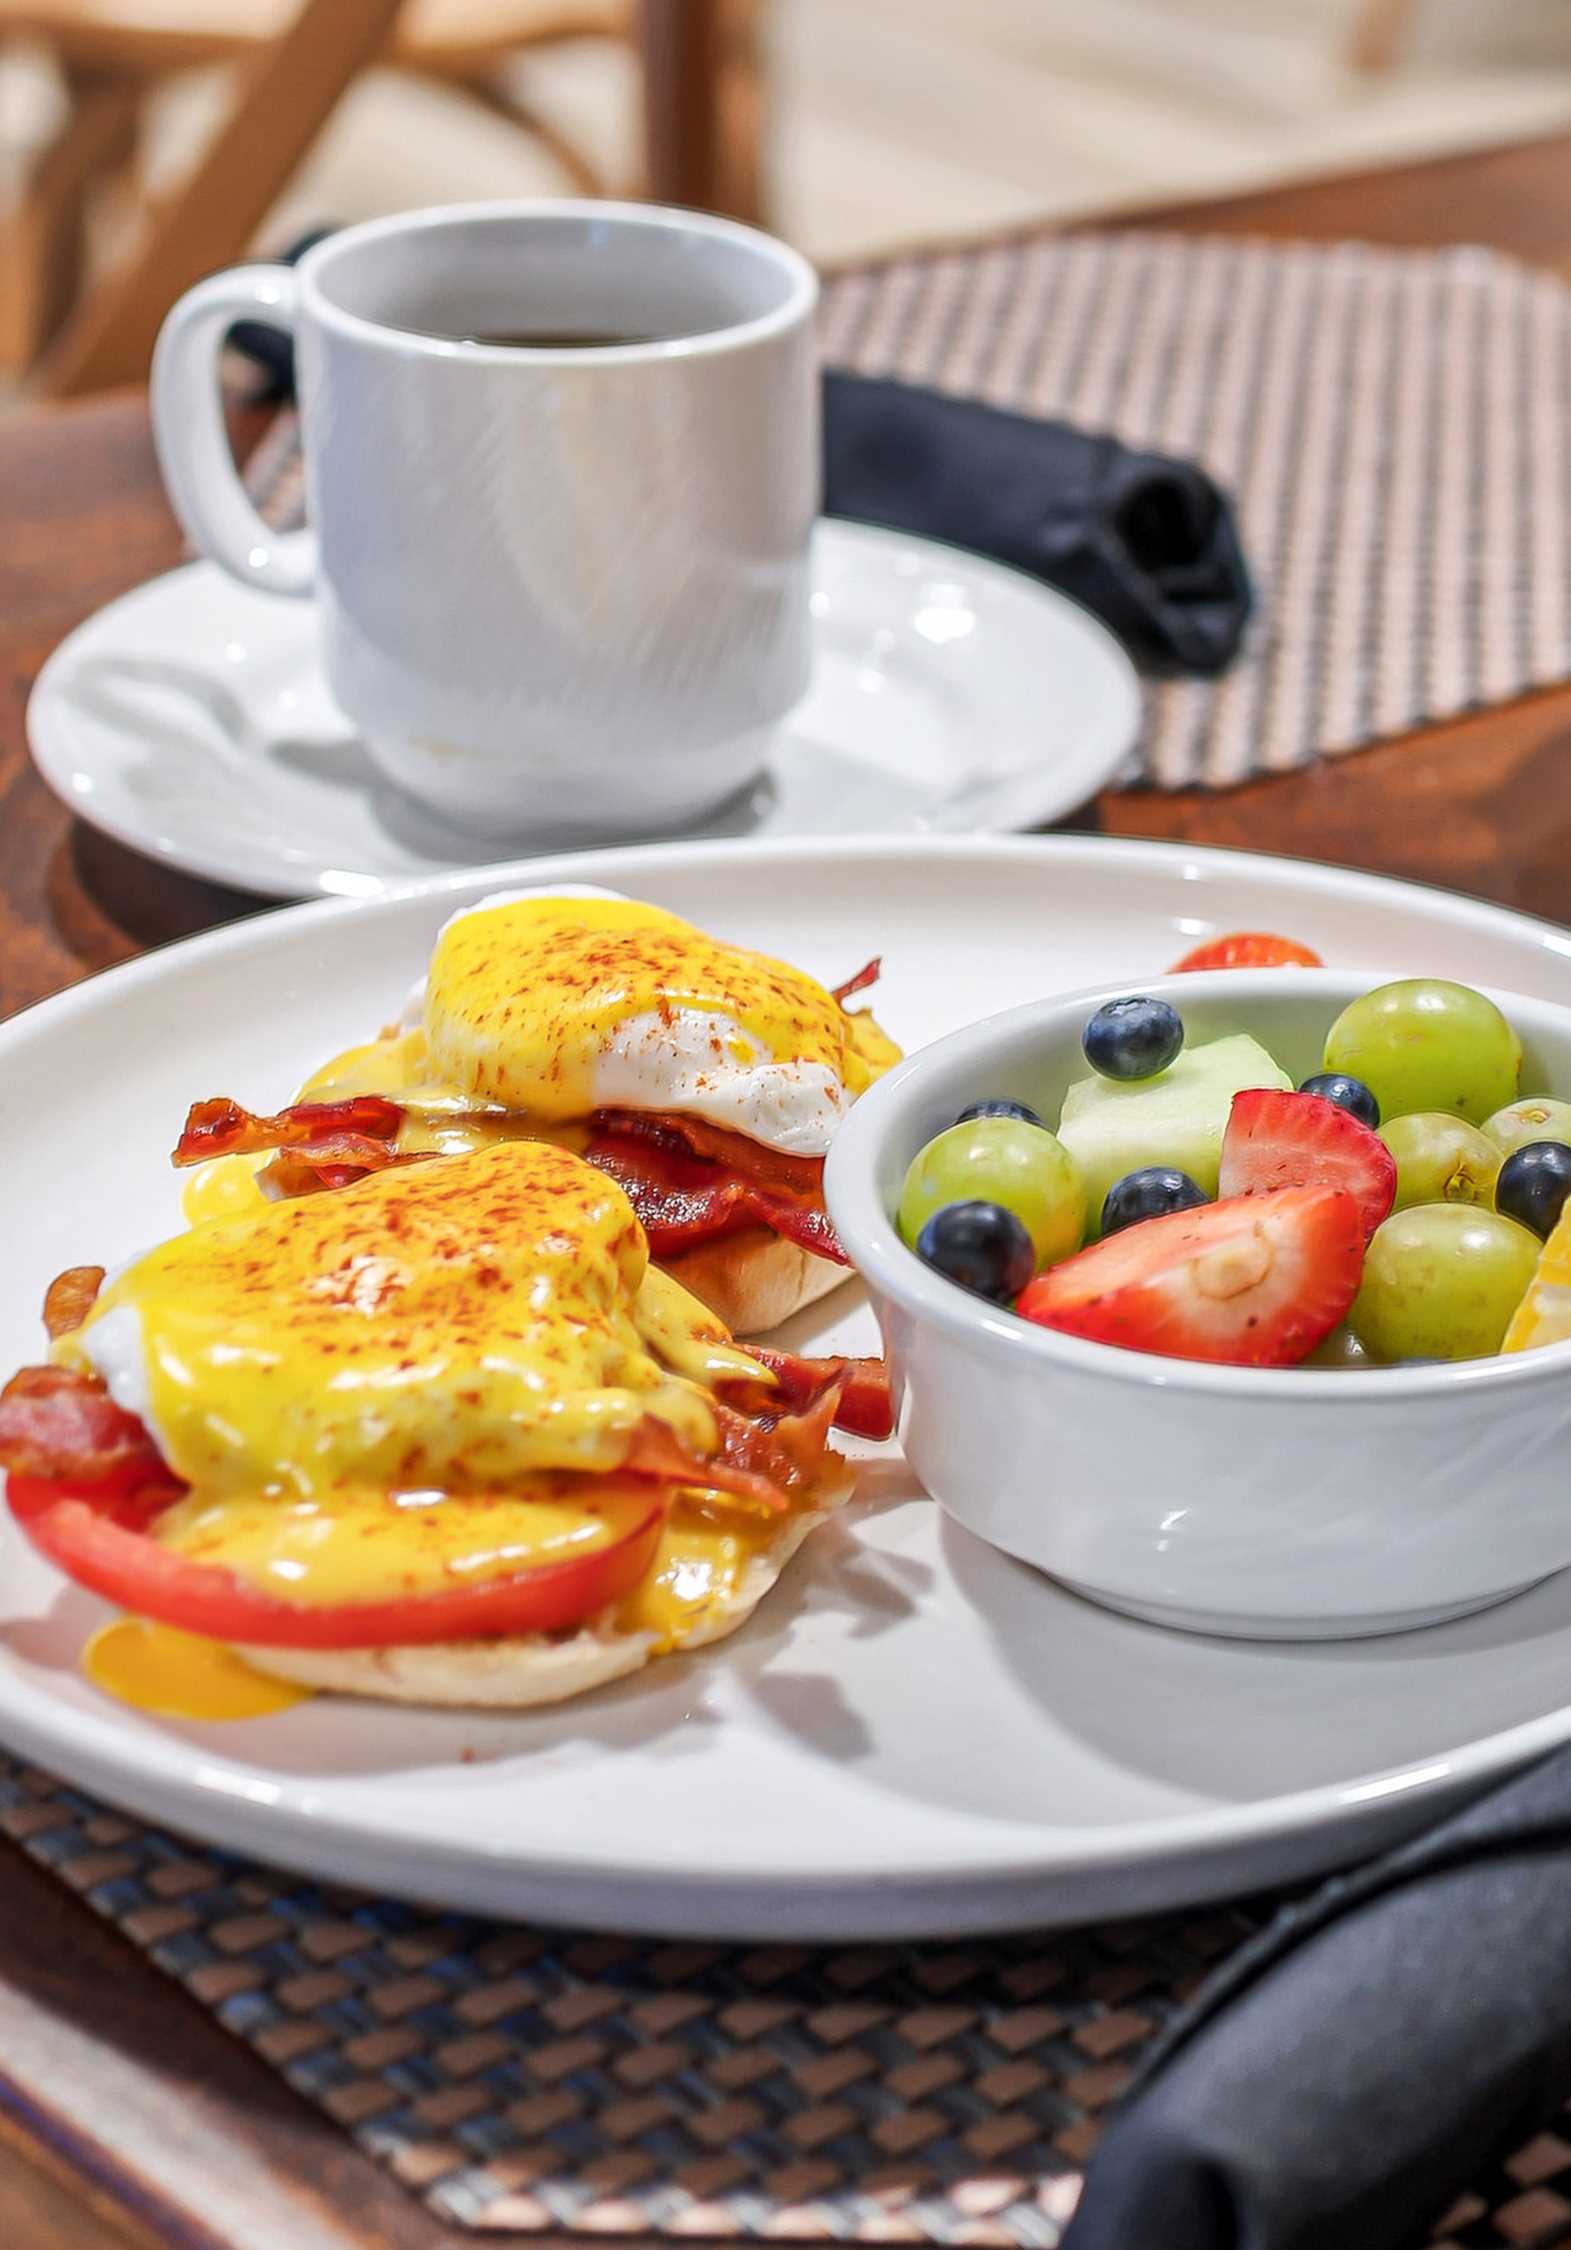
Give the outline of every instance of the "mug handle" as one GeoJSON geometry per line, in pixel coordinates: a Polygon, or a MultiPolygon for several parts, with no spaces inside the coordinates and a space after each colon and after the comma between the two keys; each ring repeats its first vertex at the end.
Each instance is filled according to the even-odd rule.
{"type": "Polygon", "coordinates": [[[156,451],[169,499],[191,543],[245,585],[277,595],[301,597],[311,594],[318,573],[315,535],[305,529],[278,535],[263,521],[247,494],[232,460],[218,378],[219,358],[227,332],[240,320],[262,319],[296,333],[298,321],[298,281],[289,267],[255,263],[222,271],[192,288],[173,307],[160,330],[152,365],[151,402],[156,451]]]}

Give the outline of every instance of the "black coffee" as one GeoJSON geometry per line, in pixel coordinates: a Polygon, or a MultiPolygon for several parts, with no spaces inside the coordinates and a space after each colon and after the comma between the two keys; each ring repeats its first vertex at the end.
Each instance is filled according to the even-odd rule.
{"type": "Polygon", "coordinates": [[[636,333],[623,330],[534,330],[524,329],[486,330],[433,323],[410,328],[408,332],[432,336],[463,343],[494,347],[556,351],[640,345],[669,340],[671,334],[636,333]]]}
{"type": "Polygon", "coordinates": [[[639,345],[668,340],[664,336],[620,331],[475,331],[461,340],[479,345],[548,350],[593,349],[615,346],[639,345]]]}

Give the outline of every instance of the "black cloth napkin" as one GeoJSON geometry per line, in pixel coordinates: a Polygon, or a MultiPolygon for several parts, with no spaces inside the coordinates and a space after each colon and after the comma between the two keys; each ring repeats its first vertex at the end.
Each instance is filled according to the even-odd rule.
{"type": "Polygon", "coordinates": [[[951,542],[1011,565],[1060,589],[1097,614],[1149,668],[1216,673],[1238,650],[1252,604],[1251,583],[1228,500],[1204,471],[1190,463],[1126,447],[1115,438],[894,382],[831,371],[824,378],[825,512],[951,542]]]}
{"type": "MultiPolygon", "coordinates": [[[[887,380],[829,371],[824,378],[825,512],[949,542],[1013,566],[1058,588],[1098,615],[1148,669],[1213,673],[1224,667],[1239,647],[1252,604],[1250,581],[1229,504],[1214,482],[1195,465],[1131,449],[1114,439],[887,380]]],[[[231,332],[230,343],[260,369],[263,398],[280,403],[294,395],[293,351],[288,334],[265,323],[245,322],[231,332]]],[[[325,227],[303,238],[285,255],[291,263],[332,230],[325,227]]]]}
{"type": "Polygon", "coordinates": [[[1064,2250],[1406,2250],[1425,2241],[1434,2222],[1491,2157],[1507,2153],[1571,2094],[1571,1751],[1563,1751],[1383,1858],[1326,1883],[1234,1954],[1154,2050],[1099,2146],[1064,2250]]]}

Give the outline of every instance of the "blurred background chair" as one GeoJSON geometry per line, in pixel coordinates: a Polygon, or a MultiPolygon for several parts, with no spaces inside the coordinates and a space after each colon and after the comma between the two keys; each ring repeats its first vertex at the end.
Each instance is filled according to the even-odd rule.
{"type": "Polygon", "coordinates": [[[750,0],[416,0],[0,0],[0,39],[28,40],[50,54],[67,97],[64,124],[29,170],[0,244],[0,365],[36,372],[35,388],[62,397],[141,378],[163,313],[195,278],[246,253],[263,219],[353,79],[376,62],[441,83],[539,140],[574,193],[605,193],[609,182],[571,134],[521,91],[513,66],[519,57],[587,37],[636,43],[642,63],[645,140],[643,185],[656,198],[758,216],[757,75],[750,0]],[[135,249],[106,276],[91,277],[88,244],[93,203],[107,191],[135,192],[138,138],[149,97],[175,74],[218,64],[236,67],[237,88],[229,118],[176,190],[145,217],[135,249]]]}
{"type": "Polygon", "coordinates": [[[1414,0],[1359,0],[1349,28],[1348,57],[1353,69],[1372,75],[1389,71],[1396,64],[1414,12],[1414,0]]]}

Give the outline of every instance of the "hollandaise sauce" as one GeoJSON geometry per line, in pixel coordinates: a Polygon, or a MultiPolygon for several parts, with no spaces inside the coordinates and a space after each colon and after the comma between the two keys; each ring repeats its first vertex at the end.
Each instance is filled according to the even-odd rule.
{"type": "Polygon", "coordinates": [[[748,1518],[732,1507],[707,1504],[699,1495],[685,1496],[674,1505],[649,1574],[619,1608],[617,1623],[624,1631],[652,1633],[657,1653],[666,1653],[721,1630],[743,1591],[749,1564],[766,1553],[780,1536],[779,1523],[748,1518]]]}
{"type": "Polygon", "coordinates": [[[664,910],[631,900],[540,897],[501,900],[455,917],[441,933],[431,959],[425,999],[425,1030],[433,1078],[478,1098],[546,1120],[582,1118],[602,1096],[601,1072],[609,1040],[630,1022],[647,1021],[656,1035],[684,1011],[712,1018],[717,1026],[714,1066],[756,1060],[820,1070],[857,1092],[873,1073],[848,1047],[848,1017],[825,988],[789,964],[718,941],[664,910]]]}
{"type": "MultiPolygon", "coordinates": [[[[516,1491],[533,1472],[614,1470],[626,1456],[628,1432],[652,1415],[700,1457],[716,1439],[708,1390],[664,1365],[640,1330],[640,1293],[648,1268],[643,1236],[621,1188],[564,1150],[513,1141],[463,1159],[382,1173],[335,1193],[270,1204],[253,1216],[197,1226],[134,1261],[101,1292],[84,1324],[55,1345],[56,1357],[95,1366],[112,1382],[131,1353],[141,1365],[145,1418],[171,1468],[204,1496],[330,1497],[354,1486],[382,1491],[516,1491]]],[[[669,1328],[670,1303],[652,1306],[655,1324],[669,1328]]]]}
{"type": "Polygon", "coordinates": [[[350,1491],[324,1497],[188,1496],[166,1511],[153,1530],[159,1544],[188,1559],[225,1568],[250,1585],[295,1603],[338,1607],[419,1597],[601,1552],[648,1520],[649,1490],[564,1476],[532,1478],[526,1493],[452,1496],[422,1492],[387,1494],[350,1491]]]}
{"type": "Polygon", "coordinates": [[[122,1702],[157,1715],[205,1721],[233,1721],[273,1715],[307,1698],[312,1691],[260,1674],[226,1646],[140,1617],[122,1617],[98,1630],[81,1657],[84,1672],[94,1685],[122,1702]]]}

